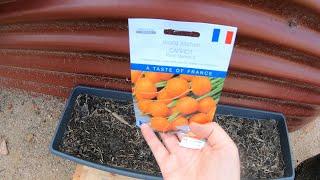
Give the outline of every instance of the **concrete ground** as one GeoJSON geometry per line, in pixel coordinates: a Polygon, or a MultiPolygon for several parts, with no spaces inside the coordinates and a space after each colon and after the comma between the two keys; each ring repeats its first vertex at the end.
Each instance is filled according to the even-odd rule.
{"type": "Polygon", "coordinates": [[[320,118],[319,116],[316,120],[308,124],[302,128],[296,131],[289,134],[291,143],[292,151],[294,152],[292,152],[296,161],[296,165],[297,165],[303,161],[320,153],[320,118]]]}
{"type": "Polygon", "coordinates": [[[9,151],[9,155],[5,156],[0,156],[0,180],[15,180],[19,179],[30,180],[59,180],[70,179],[75,169],[75,164],[69,161],[53,156],[49,151],[49,145],[55,129],[57,122],[64,107],[64,100],[62,99],[36,94],[29,94],[21,91],[5,89],[0,89],[0,137],[4,138],[7,142],[9,151]]]}
{"type": "MultiPolygon", "coordinates": [[[[49,145],[59,118],[63,110],[65,104],[65,100],[59,98],[33,93],[28,93],[17,90],[0,88],[0,138],[5,139],[8,145],[9,155],[5,156],[0,155],[0,179],[11,180],[20,179],[29,180],[59,180],[70,179],[75,169],[75,163],[51,155],[49,151],[49,145]]],[[[291,143],[293,151],[297,164],[306,159],[320,153],[320,118],[300,130],[290,134],[291,143]]]]}

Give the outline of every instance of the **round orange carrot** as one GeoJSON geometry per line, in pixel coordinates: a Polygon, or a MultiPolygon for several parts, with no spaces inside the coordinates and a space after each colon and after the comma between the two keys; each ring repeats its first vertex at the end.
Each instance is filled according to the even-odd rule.
{"type": "Polygon", "coordinates": [[[142,72],[140,71],[135,70],[131,70],[131,82],[134,83],[142,76],[142,72]]]}
{"type": "Polygon", "coordinates": [[[196,76],[198,77],[193,77],[191,83],[191,88],[193,93],[198,96],[201,96],[211,91],[211,83],[209,78],[208,77],[204,77],[196,76]]]}
{"type": "Polygon", "coordinates": [[[183,114],[189,114],[193,113],[197,111],[199,107],[199,105],[196,99],[186,96],[188,97],[184,97],[180,99],[179,99],[176,105],[178,111],[183,114]]]}
{"type": "Polygon", "coordinates": [[[158,101],[151,103],[149,108],[148,109],[150,113],[153,117],[165,117],[169,115],[170,111],[170,110],[165,103],[161,102],[156,102],[158,101]]]}
{"type": "Polygon", "coordinates": [[[182,126],[186,126],[188,125],[188,121],[185,117],[181,116],[178,116],[178,117],[174,119],[171,123],[171,127],[173,130],[177,130],[177,128],[175,127],[182,126]]]}
{"type": "Polygon", "coordinates": [[[164,80],[168,80],[172,78],[174,74],[168,73],[159,73],[159,75],[160,79],[166,81],[164,80]]]}
{"type": "Polygon", "coordinates": [[[199,101],[199,111],[205,113],[207,113],[216,106],[216,104],[213,98],[211,97],[207,97],[199,101]]]}
{"type": "Polygon", "coordinates": [[[195,115],[191,116],[190,120],[190,124],[192,122],[200,123],[198,124],[203,124],[207,123],[211,121],[208,116],[207,114],[203,113],[196,113],[198,114],[193,114],[195,115]]]}
{"type": "Polygon", "coordinates": [[[157,89],[154,83],[148,79],[146,78],[141,78],[135,83],[135,87],[134,85],[135,91],[134,89],[137,98],[140,99],[151,99],[155,97],[156,97],[157,93],[157,89]]]}
{"type": "Polygon", "coordinates": [[[144,113],[149,113],[149,108],[152,102],[152,100],[141,100],[139,101],[138,102],[138,106],[141,112],[144,113]]]}
{"type": "Polygon", "coordinates": [[[160,73],[154,72],[146,72],[145,75],[146,78],[150,80],[154,83],[156,83],[162,81],[162,79],[160,77],[160,73]]]}
{"type": "Polygon", "coordinates": [[[191,81],[194,76],[190,75],[181,74],[180,77],[180,78],[184,79],[188,81],[191,81]]]}
{"type": "Polygon", "coordinates": [[[173,98],[176,97],[181,96],[186,95],[189,89],[189,85],[187,81],[183,79],[179,78],[173,78],[167,81],[166,89],[169,96],[173,98]]]}
{"type": "Polygon", "coordinates": [[[215,120],[214,119],[214,117],[216,110],[217,107],[215,106],[211,109],[210,110],[208,113],[208,116],[211,121],[215,120]]]}
{"type": "Polygon", "coordinates": [[[155,130],[161,132],[166,132],[170,130],[170,126],[171,126],[167,119],[163,117],[154,117],[152,118],[151,119],[151,127],[155,130]]]}
{"type": "Polygon", "coordinates": [[[163,103],[167,104],[173,101],[172,100],[172,99],[169,95],[166,89],[165,88],[163,89],[158,92],[157,99],[159,102],[163,102],[163,103]]]}

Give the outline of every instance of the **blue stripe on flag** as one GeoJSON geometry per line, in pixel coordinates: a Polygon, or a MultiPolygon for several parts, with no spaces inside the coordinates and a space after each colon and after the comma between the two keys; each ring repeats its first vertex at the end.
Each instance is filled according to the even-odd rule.
{"type": "Polygon", "coordinates": [[[218,42],[219,41],[220,29],[213,29],[212,42],[218,42]]]}
{"type": "Polygon", "coordinates": [[[225,78],[227,74],[227,72],[225,71],[219,71],[202,69],[190,68],[182,67],[164,66],[155,65],[139,64],[131,64],[131,69],[134,70],[146,71],[155,72],[171,73],[176,74],[185,74],[199,76],[205,76],[217,78],[225,78]]]}

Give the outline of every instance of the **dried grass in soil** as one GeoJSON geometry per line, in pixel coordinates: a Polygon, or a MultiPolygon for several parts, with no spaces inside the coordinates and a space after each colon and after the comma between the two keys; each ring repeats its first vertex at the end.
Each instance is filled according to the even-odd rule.
{"type": "MultiPolygon", "coordinates": [[[[135,125],[134,112],[132,102],[122,102],[83,94],[78,96],[75,104],[73,113],[65,134],[63,142],[60,146],[61,151],[83,159],[101,164],[131,169],[150,174],[161,175],[160,170],[149,148],[144,140],[140,131],[135,125]]],[[[260,179],[265,178],[275,178],[284,176],[284,164],[281,149],[279,133],[276,120],[257,120],[253,121],[236,117],[228,116],[218,116],[217,121],[229,134],[237,145],[239,150],[241,163],[241,177],[260,179]]]]}
{"type": "Polygon", "coordinates": [[[67,153],[80,158],[101,164],[119,167],[141,171],[146,173],[160,175],[160,170],[148,146],[143,138],[139,128],[135,127],[135,123],[134,112],[132,102],[113,101],[113,100],[86,95],[80,95],[77,99],[74,108],[71,119],[68,125],[67,130],[64,136],[64,141],[60,146],[60,150],[67,153]]]}
{"type": "Polygon", "coordinates": [[[277,125],[278,125],[277,121],[273,120],[251,120],[230,116],[217,116],[217,121],[227,132],[230,136],[235,142],[239,150],[241,165],[241,177],[246,178],[263,179],[278,178],[284,176],[284,164],[280,141],[280,136],[279,131],[277,125]]]}

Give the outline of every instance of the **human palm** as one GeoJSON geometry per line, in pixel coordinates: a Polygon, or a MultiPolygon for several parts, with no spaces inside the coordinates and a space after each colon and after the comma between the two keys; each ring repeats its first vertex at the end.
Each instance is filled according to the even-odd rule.
{"type": "Polygon", "coordinates": [[[218,124],[214,123],[203,125],[193,123],[190,125],[192,132],[200,138],[207,138],[208,140],[205,146],[200,150],[186,148],[179,146],[179,138],[172,134],[160,134],[163,144],[161,142],[154,133],[152,129],[147,125],[143,125],[141,128],[143,134],[155,157],[160,167],[164,179],[231,179],[240,179],[240,167],[238,151],[236,146],[230,138],[218,124]]]}

